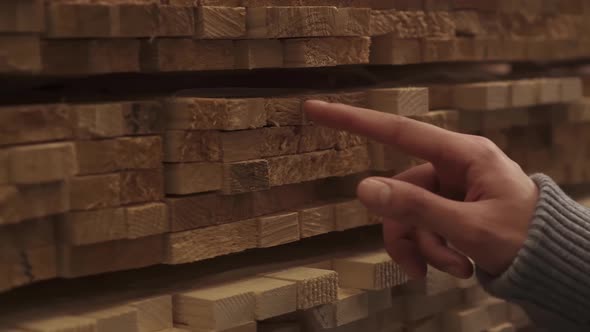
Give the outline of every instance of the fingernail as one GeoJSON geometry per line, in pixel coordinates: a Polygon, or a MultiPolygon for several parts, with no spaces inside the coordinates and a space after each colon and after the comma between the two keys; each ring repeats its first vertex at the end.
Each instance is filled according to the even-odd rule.
{"type": "Polygon", "coordinates": [[[389,186],[382,182],[372,179],[366,179],[360,183],[359,188],[359,198],[365,203],[372,205],[376,205],[381,206],[385,205],[389,203],[391,198],[391,190],[389,186]]]}
{"type": "Polygon", "coordinates": [[[321,100],[308,100],[304,103],[308,104],[323,105],[325,105],[329,103],[321,100]]]}

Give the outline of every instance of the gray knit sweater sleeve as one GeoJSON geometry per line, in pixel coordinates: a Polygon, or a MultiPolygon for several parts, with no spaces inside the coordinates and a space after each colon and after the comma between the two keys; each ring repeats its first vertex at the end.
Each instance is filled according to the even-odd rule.
{"type": "MultiPolygon", "coordinates": [[[[577,327],[575,330],[590,331],[590,210],[570,199],[548,176],[537,174],[531,177],[539,187],[540,195],[529,231],[527,240],[508,270],[498,277],[493,278],[478,268],[478,278],[486,290],[495,296],[517,302],[531,304],[553,315],[557,315],[577,327]]],[[[563,332],[564,325],[558,324],[563,332]]]]}

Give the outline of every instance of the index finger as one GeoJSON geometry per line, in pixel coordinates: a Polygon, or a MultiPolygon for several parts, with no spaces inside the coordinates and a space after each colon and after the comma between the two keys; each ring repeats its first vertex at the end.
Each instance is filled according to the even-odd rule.
{"type": "Polygon", "coordinates": [[[406,153],[434,163],[451,159],[455,161],[466,160],[469,155],[469,145],[464,135],[443,129],[426,123],[395,115],[341,104],[334,104],[317,101],[307,101],[304,105],[305,111],[309,118],[315,122],[333,128],[340,129],[371,138],[382,143],[395,146],[406,153]]]}

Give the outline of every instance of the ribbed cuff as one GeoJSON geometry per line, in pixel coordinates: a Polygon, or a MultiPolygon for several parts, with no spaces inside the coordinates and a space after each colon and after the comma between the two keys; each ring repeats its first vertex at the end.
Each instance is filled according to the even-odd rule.
{"type": "Polygon", "coordinates": [[[478,268],[478,278],[486,290],[495,296],[518,302],[525,302],[568,319],[578,324],[590,325],[590,211],[569,198],[549,177],[541,174],[531,176],[539,188],[540,195],[525,244],[507,271],[495,278],[478,268]]]}

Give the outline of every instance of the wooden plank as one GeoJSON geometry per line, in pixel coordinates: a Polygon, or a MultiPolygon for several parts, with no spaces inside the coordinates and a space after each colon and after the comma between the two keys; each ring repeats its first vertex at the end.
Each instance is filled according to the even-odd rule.
{"type": "Polygon", "coordinates": [[[556,78],[547,78],[543,79],[538,79],[537,81],[539,90],[538,95],[538,104],[551,104],[560,103],[561,99],[560,80],[556,78]]]}
{"type": "Polygon", "coordinates": [[[23,146],[12,148],[7,151],[8,155],[8,175],[10,183],[21,184],[34,184],[51,182],[65,180],[77,173],[75,149],[73,143],[49,143],[43,144],[23,146]]]}
{"type": "Polygon", "coordinates": [[[130,303],[128,304],[137,310],[137,314],[138,332],[154,332],[173,327],[173,303],[171,295],[164,295],[130,303]]]}
{"type": "Polygon", "coordinates": [[[489,332],[515,332],[516,330],[513,324],[509,323],[503,323],[490,328],[484,331],[489,332]]]}
{"type": "MultiPolygon", "coordinates": [[[[385,311],[389,309],[393,309],[397,310],[398,308],[394,306],[394,302],[392,299],[392,288],[384,288],[380,290],[368,290],[366,291],[368,298],[368,311],[370,315],[385,311]]],[[[397,304],[400,302],[399,300],[395,303],[397,304]]]]}
{"type": "Polygon", "coordinates": [[[298,184],[274,187],[269,190],[235,195],[220,195],[216,193],[203,194],[180,197],[170,197],[166,199],[169,210],[172,231],[182,231],[207,226],[254,218],[259,216],[276,213],[287,210],[292,210],[316,200],[318,196],[313,183],[298,184]]]}
{"type": "Polygon", "coordinates": [[[38,218],[63,213],[70,209],[69,194],[69,185],[65,182],[53,182],[29,186],[22,186],[18,187],[10,186],[0,186],[0,216],[0,224],[15,223],[24,220],[38,218]]]}
{"type": "Polygon", "coordinates": [[[421,40],[421,52],[422,58],[421,62],[448,62],[457,60],[456,55],[457,53],[456,48],[455,39],[445,38],[425,38],[421,40]]]}
{"type": "Polygon", "coordinates": [[[42,41],[41,49],[42,53],[42,73],[46,75],[67,76],[89,75],[94,74],[127,73],[134,73],[140,71],[140,41],[132,39],[98,39],[94,40],[78,39],[65,39],[61,40],[46,40],[42,41]]]}
{"type": "Polygon", "coordinates": [[[33,332],[44,332],[61,331],[66,332],[89,331],[96,331],[96,320],[88,317],[67,316],[63,315],[58,315],[50,318],[46,318],[30,317],[23,322],[18,322],[17,327],[33,332]]]}
{"type": "Polygon", "coordinates": [[[38,36],[21,35],[7,36],[2,35],[0,38],[0,72],[5,73],[26,73],[31,74],[38,73],[42,70],[41,58],[41,44],[38,36]]]}
{"type": "Polygon", "coordinates": [[[508,107],[510,82],[490,82],[486,83],[476,83],[453,86],[454,105],[457,109],[471,111],[483,111],[503,109],[508,107]]]}
{"type": "Polygon", "coordinates": [[[284,67],[290,68],[307,67],[318,67],[359,64],[369,64],[369,54],[370,38],[366,37],[327,37],[325,38],[301,38],[287,39],[283,40],[284,63],[284,67]]]}
{"type": "Polygon", "coordinates": [[[287,212],[274,215],[266,216],[258,218],[258,248],[268,248],[300,240],[299,220],[297,212],[287,212]]]}
{"type": "Polygon", "coordinates": [[[298,128],[292,127],[272,127],[270,128],[265,128],[227,132],[220,133],[220,137],[222,154],[222,160],[225,162],[230,162],[252,160],[268,157],[293,154],[297,153],[300,142],[300,137],[298,128]]]}
{"type": "Polygon", "coordinates": [[[494,326],[499,325],[509,320],[509,307],[507,302],[503,300],[496,298],[490,298],[483,301],[483,305],[486,309],[488,314],[491,325],[494,326]]]}
{"type": "Polygon", "coordinates": [[[177,164],[166,164],[164,168],[165,186],[165,190],[166,194],[173,194],[184,195],[188,194],[219,190],[223,188],[223,169],[222,164],[216,163],[181,163],[177,164]]]}
{"type": "Polygon", "coordinates": [[[192,98],[184,97],[182,98],[175,98],[168,101],[166,107],[166,113],[167,117],[166,122],[167,129],[178,130],[233,130],[250,129],[263,127],[266,123],[266,115],[263,98],[239,99],[192,98]]]}
{"type": "Polygon", "coordinates": [[[200,6],[196,8],[195,32],[195,36],[200,39],[230,39],[242,37],[246,35],[246,9],[242,7],[226,7],[200,6]]]}
{"type": "Polygon", "coordinates": [[[195,34],[195,15],[192,3],[171,3],[169,4],[159,4],[158,8],[159,14],[159,27],[158,36],[164,36],[174,37],[191,36],[195,34]]]}
{"type": "Polygon", "coordinates": [[[117,141],[119,151],[118,152],[120,156],[125,156],[119,162],[119,169],[122,170],[147,169],[157,169],[162,167],[163,153],[162,138],[159,136],[142,136],[140,137],[126,137],[118,138],[117,141]]]}
{"type": "Polygon", "coordinates": [[[129,38],[150,37],[158,35],[159,31],[160,19],[159,8],[154,1],[145,1],[141,2],[122,2],[113,4],[111,8],[111,37],[129,38]]]}
{"type": "Polygon", "coordinates": [[[70,179],[70,206],[72,210],[92,210],[119,206],[121,203],[120,195],[121,191],[120,174],[105,174],[103,175],[95,175],[74,177],[70,179]]]}
{"type": "Polygon", "coordinates": [[[254,277],[249,279],[244,280],[237,283],[242,288],[254,293],[255,299],[255,304],[254,313],[255,319],[259,321],[295,312],[297,308],[297,286],[295,282],[281,280],[269,278],[258,277],[254,277]]]}
{"type": "Polygon", "coordinates": [[[76,247],[68,246],[63,246],[58,248],[59,262],[59,276],[69,278],[92,275],[109,272],[139,268],[162,263],[163,259],[164,245],[163,236],[152,236],[133,240],[121,240],[76,247]]]}
{"type": "Polygon", "coordinates": [[[360,201],[356,200],[345,201],[334,204],[334,216],[335,230],[340,231],[368,225],[368,212],[366,208],[360,201]]]}
{"type": "Polygon", "coordinates": [[[168,219],[167,206],[163,203],[148,203],[146,204],[125,207],[125,213],[126,235],[128,239],[133,239],[160,234],[168,233],[170,230],[170,224],[168,219]]]}
{"type": "Polygon", "coordinates": [[[311,308],[316,306],[333,302],[337,300],[337,291],[338,277],[337,273],[333,271],[316,269],[301,267],[298,267],[267,274],[264,276],[271,278],[295,282],[297,285],[297,309],[302,310],[311,308]]]}
{"type": "Polygon", "coordinates": [[[450,110],[440,110],[438,111],[430,111],[424,114],[412,117],[413,119],[433,125],[445,129],[453,131],[459,131],[459,127],[460,115],[458,111],[450,110]]]}
{"type": "Polygon", "coordinates": [[[368,317],[368,300],[367,293],[361,290],[338,288],[337,302],[316,307],[304,312],[304,314],[311,323],[321,329],[331,329],[343,326],[364,319],[368,317]]]}
{"type": "Polygon", "coordinates": [[[68,107],[62,104],[41,104],[39,105],[31,105],[5,106],[0,109],[0,145],[7,145],[42,142],[49,141],[58,141],[72,138],[74,134],[74,125],[73,116],[68,107]]]}
{"type": "Polygon", "coordinates": [[[370,36],[371,16],[371,10],[368,8],[338,8],[336,13],[335,22],[335,35],[340,36],[370,36]]]}
{"type": "Polygon", "coordinates": [[[79,104],[70,106],[71,110],[75,115],[77,123],[76,137],[80,139],[109,138],[124,136],[127,130],[125,114],[129,112],[127,105],[122,103],[101,103],[99,104],[79,104]]]}
{"type": "Polygon", "coordinates": [[[228,163],[223,164],[222,187],[222,192],[229,195],[255,191],[266,190],[270,188],[269,179],[269,165],[267,160],[262,159],[258,160],[254,160],[238,162],[228,163]]]}
{"type": "Polygon", "coordinates": [[[36,33],[44,31],[45,27],[45,15],[43,1],[41,0],[21,0],[17,1],[5,1],[0,4],[0,33],[36,33]]]}
{"type": "Polygon", "coordinates": [[[153,72],[171,72],[188,71],[217,70],[234,69],[235,64],[234,45],[232,40],[203,40],[183,38],[160,38],[152,41],[143,41],[141,44],[141,67],[142,71],[153,72]]]}
{"type": "Polygon", "coordinates": [[[283,47],[281,41],[276,39],[250,39],[248,40],[239,40],[235,41],[235,65],[236,69],[276,68],[279,68],[283,66],[283,47]]]}
{"type": "Polygon", "coordinates": [[[115,139],[110,139],[106,140],[102,140],[80,141],[76,142],[75,146],[77,161],[78,175],[84,175],[110,173],[115,172],[119,170],[119,161],[121,157],[119,154],[118,141],[115,139]]]}
{"type": "Polygon", "coordinates": [[[152,170],[138,170],[121,172],[121,203],[124,205],[138,203],[160,201],[164,199],[164,176],[162,173],[162,169],[154,169],[152,170]]]}
{"type": "Polygon", "coordinates": [[[336,229],[335,220],[335,212],[333,204],[326,204],[317,206],[304,208],[299,211],[300,233],[302,238],[305,238],[319,235],[331,232],[336,229]]]}
{"type": "Polygon", "coordinates": [[[220,140],[220,133],[217,131],[191,131],[171,130],[165,132],[164,139],[164,151],[163,162],[180,162],[184,163],[191,162],[213,162],[220,161],[223,154],[220,140]]]}
{"type": "Polygon", "coordinates": [[[370,63],[382,65],[388,64],[399,65],[421,63],[423,58],[422,53],[422,47],[420,39],[400,39],[390,35],[382,35],[384,36],[373,37],[370,49],[370,63]]]}
{"type": "Polygon", "coordinates": [[[576,77],[572,77],[570,78],[562,78],[560,81],[560,88],[561,102],[570,102],[577,101],[581,99],[583,95],[582,80],[576,77]]]}
{"type": "Polygon", "coordinates": [[[118,306],[82,313],[81,316],[90,318],[96,320],[96,332],[124,331],[135,332],[139,332],[138,325],[138,309],[128,306],[118,306]]]}
{"type": "Polygon", "coordinates": [[[371,10],[370,36],[375,36],[388,34],[392,37],[401,39],[420,38],[455,38],[455,24],[448,12],[403,11],[393,9],[388,10],[371,10]]]}
{"type": "Polygon", "coordinates": [[[242,251],[257,247],[258,237],[258,223],[256,219],[251,219],[227,224],[168,234],[166,237],[166,247],[167,251],[166,264],[178,264],[198,261],[219,256],[242,251]]]}
{"type": "Polygon", "coordinates": [[[510,87],[510,93],[509,106],[517,108],[520,107],[528,107],[536,105],[538,98],[537,93],[539,92],[538,89],[537,82],[533,80],[519,80],[511,82],[510,87]]]}
{"type": "Polygon", "coordinates": [[[268,158],[269,162],[270,182],[271,186],[276,186],[314,180],[334,176],[342,176],[361,172],[368,169],[368,150],[363,146],[340,151],[329,150],[272,158],[268,158]]]}
{"type": "Polygon", "coordinates": [[[254,310],[256,302],[253,292],[244,287],[229,283],[185,292],[174,295],[174,322],[188,327],[192,330],[203,330],[222,331],[239,326],[254,320],[255,317],[254,310]]]}
{"type": "Polygon", "coordinates": [[[372,109],[383,112],[407,116],[417,115],[427,113],[429,109],[429,97],[428,88],[416,88],[411,87],[407,88],[395,88],[373,89],[368,91],[369,107],[372,109]]]}
{"type": "Polygon", "coordinates": [[[486,309],[478,306],[477,308],[463,309],[457,309],[448,311],[443,314],[442,322],[444,331],[457,331],[461,332],[466,331],[475,331],[473,330],[481,331],[492,327],[486,309]]]}
{"type": "Polygon", "coordinates": [[[59,230],[60,238],[67,244],[76,246],[85,245],[124,239],[127,237],[127,230],[125,220],[125,211],[121,208],[112,208],[90,211],[68,212],[59,223],[59,230]]]}
{"type": "Polygon", "coordinates": [[[112,5],[101,3],[68,2],[62,1],[53,1],[47,4],[47,28],[46,32],[49,38],[91,38],[110,37],[112,34],[112,20],[113,18],[112,5]]]}
{"type": "Polygon", "coordinates": [[[325,178],[331,176],[330,167],[331,163],[336,157],[336,152],[332,150],[321,151],[273,158],[269,158],[270,186],[276,186],[314,180],[321,178],[325,178]]]}
{"type": "Polygon", "coordinates": [[[336,32],[336,23],[337,9],[333,7],[292,6],[290,7],[251,7],[247,9],[247,36],[250,38],[266,38],[264,39],[279,38],[314,37],[321,37],[334,36],[336,32]]]}
{"type": "Polygon", "coordinates": [[[408,278],[398,265],[393,263],[390,256],[384,251],[374,252],[361,253],[345,258],[341,258],[333,260],[333,268],[338,274],[338,279],[340,287],[370,290],[377,290],[391,287],[405,283],[408,278]]]}

